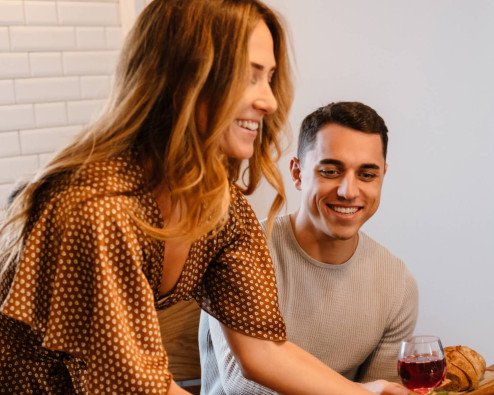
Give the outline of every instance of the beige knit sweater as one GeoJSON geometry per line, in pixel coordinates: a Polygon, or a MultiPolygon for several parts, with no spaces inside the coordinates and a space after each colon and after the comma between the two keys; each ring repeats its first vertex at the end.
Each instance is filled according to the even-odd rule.
{"type": "MultiPolygon", "coordinates": [[[[416,323],[418,308],[418,295],[416,282],[402,261],[361,231],[358,246],[351,259],[340,265],[329,265],[312,259],[298,244],[293,233],[288,215],[277,218],[270,242],[270,247],[275,267],[280,306],[287,328],[288,339],[311,353],[328,365],[350,379],[365,382],[381,378],[397,382],[396,361],[400,341],[412,333],[416,323]]],[[[231,394],[274,394],[270,390],[244,378],[224,338],[219,323],[213,318],[202,312],[199,332],[202,372],[202,394],[210,395],[231,394]]],[[[272,370],[277,367],[265,367],[272,370]]]]}

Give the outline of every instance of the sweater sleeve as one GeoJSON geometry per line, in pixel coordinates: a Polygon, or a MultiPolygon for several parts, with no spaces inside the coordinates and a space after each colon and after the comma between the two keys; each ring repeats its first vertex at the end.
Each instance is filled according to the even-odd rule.
{"type": "Polygon", "coordinates": [[[416,282],[414,278],[408,270],[404,266],[403,285],[397,289],[402,289],[401,294],[397,295],[397,301],[392,313],[389,318],[387,327],[383,335],[379,344],[365,362],[360,366],[357,378],[359,382],[367,382],[380,379],[385,379],[389,381],[398,382],[397,363],[398,354],[401,341],[413,333],[417,319],[418,311],[418,290],[416,282]]]}
{"type": "Polygon", "coordinates": [[[240,395],[244,394],[275,395],[275,392],[253,381],[247,379],[243,376],[239,365],[232,353],[222,331],[220,323],[214,318],[203,311],[201,315],[199,330],[199,343],[201,355],[201,367],[202,371],[201,386],[204,392],[209,395],[240,395]]]}
{"type": "Polygon", "coordinates": [[[73,384],[86,394],[105,393],[130,393],[134,394],[155,393],[166,394],[172,376],[167,369],[167,357],[161,342],[158,320],[154,305],[153,293],[142,271],[143,255],[139,231],[121,201],[114,197],[89,200],[70,210],[62,210],[42,216],[31,231],[10,293],[3,307],[3,313],[27,324],[40,340],[43,348],[67,355],[64,361],[72,377],[73,384]],[[78,361],[79,369],[73,369],[71,361],[78,361]]]}

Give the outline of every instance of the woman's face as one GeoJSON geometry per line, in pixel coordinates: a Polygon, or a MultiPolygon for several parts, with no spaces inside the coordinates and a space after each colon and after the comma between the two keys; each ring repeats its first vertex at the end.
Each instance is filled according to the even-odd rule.
{"type": "Polygon", "coordinates": [[[265,22],[261,20],[254,29],[248,43],[248,53],[250,64],[250,81],[238,103],[233,123],[226,132],[220,144],[221,149],[227,156],[241,160],[250,158],[254,151],[254,143],[262,125],[263,117],[276,111],[277,107],[277,102],[274,96],[270,85],[276,64],[273,48],[273,41],[272,36],[265,22]]]}

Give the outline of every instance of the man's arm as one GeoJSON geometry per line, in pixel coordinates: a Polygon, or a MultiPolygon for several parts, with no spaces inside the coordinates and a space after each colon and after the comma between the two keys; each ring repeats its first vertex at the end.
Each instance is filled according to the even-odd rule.
{"type": "Polygon", "coordinates": [[[399,379],[397,372],[397,358],[401,340],[413,334],[418,314],[418,291],[416,282],[412,275],[406,270],[404,277],[403,291],[401,297],[398,297],[394,313],[390,315],[387,328],[383,335],[379,344],[374,351],[360,367],[357,377],[357,380],[361,382],[367,382],[379,379],[397,382],[399,379]]]}

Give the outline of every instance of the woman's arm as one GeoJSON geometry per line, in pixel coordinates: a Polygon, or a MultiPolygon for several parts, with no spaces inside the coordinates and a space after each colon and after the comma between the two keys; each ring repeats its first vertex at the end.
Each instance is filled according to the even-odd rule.
{"type": "MultiPolygon", "coordinates": [[[[336,372],[307,352],[289,341],[276,342],[259,339],[242,334],[222,325],[223,331],[232,351],[241,367],[243,375],[247,378],[281,393],[297,395],[368,395],[372,393],[359,384],[352,382],[336,372]]],[[[405,395],[409,392],[401,386],[381,381],[375,389],[383,395],[405,395]]]]}
{"type": "Polygon", "coordinates": [[[186,391],[186,390],[177,385],[175,381],[173,380],[172,379],[167,395],[188,395],[192,394],[186,391]]]}
{"type": "Polygon", "coordinates": [[[368,395],[371,393],[358,384],[348,380],[331,369],[307,352],[290,342],[276,342],[259,339],[242,334],[222,325],[225,336],[231,348],[241,367],[243,375],[248,378],[281,393],[316,395],[368,395]]]}

